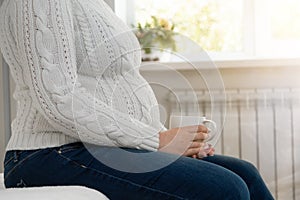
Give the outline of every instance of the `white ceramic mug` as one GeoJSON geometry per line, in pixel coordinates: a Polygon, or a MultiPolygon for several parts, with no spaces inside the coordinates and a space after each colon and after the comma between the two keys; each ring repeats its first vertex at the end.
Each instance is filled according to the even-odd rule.
{"type": "Polygon", "coordinates": [[[207,117],[195,116],[185,116],[171,115],[170,117],[169,126],[170,128],[174,128],[187,126],[198,125],[203,125],[207,127],[208,129],[209,138],[204,141],[207,143],[207,144],[205,148],[207,148],[211,146],[210,143],[210,141],[214,140],[217,135],[217,126],[215,122],[205,118],[207,117]]]}

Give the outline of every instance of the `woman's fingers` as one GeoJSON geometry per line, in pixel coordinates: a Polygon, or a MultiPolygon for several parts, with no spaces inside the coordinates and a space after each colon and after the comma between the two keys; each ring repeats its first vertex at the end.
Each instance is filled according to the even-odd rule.
{"type": "Polygon", "coordinates": [[[193,141],[192,143],[191,141],[189,148],[198,148],[206,146],[205,145],[205,143],[200,141],[201,142],[197,141],[193,141]]]}
{"type": "Polygon", "coordinates": [[[190,148],[186,150],[184,154],[186,156],[191,156],[196,155],[200,152],[200,148],[190,148]]]}
{"type": "Polygon", "coordinates": [[[210,136],[208,134],[203,132],[198,132],[200,133],[195,133],[194,136],[193,141],[199,141],[197,140],[202,141],[208,138],[210,136]]]}
{"type": "MultiPolygon", "coordinates": [[[[205,143],[203,142],[192,142],[188,149],[188,151],[187,149],[184,155],[194,157],[192,158],[197,158],[197,156],[202,150],[204,153],[203,148],[205,145],[205,143]],[[194,153],[196,154],[193,154],[194,153]]],[[[214,152],[210,152],[211,154],[212,156],[214,152]]],[[[206,152],[205,155],[207,155],[206,152]]]]}
{"type": "Polygon", "coordinates": [[[180,127],[182,128],[189,132],[194,133],[199,132],[208,133],[208,128],[203,125],[192,125],[194,126],[190,126],[180,127]]]}
{"type": "Polygon", "coordinates": [[[201,159],[208,156],[214,156],[215,152],[215,149],[211,147],[208,149],[203,149],[202,147],[206,144],[205,143],[201,143],[201,145],[204,145],[202,146],[201,146],[198,153],[191,156],[193,158],[197,158],[201,159]]]}
{"type": "Polygon", "coordinates": [[[215,149],[213,148],[211,148],[210,152],[208,154],[209,156],[213,156],[215,152],[215,149]]]}

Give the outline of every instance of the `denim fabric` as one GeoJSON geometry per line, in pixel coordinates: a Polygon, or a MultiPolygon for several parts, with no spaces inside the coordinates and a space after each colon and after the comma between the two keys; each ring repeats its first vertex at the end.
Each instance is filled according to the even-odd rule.
{"type": "MultiPolygon", "coordinates": [[[[6,153],[5,162],[5,184],[7,188],[16,187],[52,186],[71,185],[75,185],[84,186],[98,190],[112,200],[135,199],[141,200],[146,199],[195,199],[200,200],[204,199],[215,200],[246,200],[250,199],[265,200],[273,199],[257,170],[253,165],[245,161],[229,157],[216,155],[199,160],[186,157],[179,157],[176,161],[165,167],[151,172],[141,173],[131,173],[119,171],[111,168],[103,164],[92,156],[82,143],[75,143],[57,147],[38,150],[22,151],[10,151],[6,153]]],[[[161,162],[174,156],[173,155],[160,152],[156,152],[153,156],[146,159],[153,159],[153,163],[157,162],[161,162]]],[[[94,146],[94,151],[107,152],[107,156],[116,148],[94,146]]],[[[148,151],[127,149],[128,151],[136,153],[144,153],[148,151]]],[[[136,163],[128,158],[122,158],[123,161],[127,161],[133,165],[136,163]]]]}

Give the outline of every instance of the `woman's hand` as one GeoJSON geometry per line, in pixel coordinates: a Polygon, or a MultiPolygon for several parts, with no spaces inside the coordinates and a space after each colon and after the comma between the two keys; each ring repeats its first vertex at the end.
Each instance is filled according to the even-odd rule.
{"type": "Polygon", "coordinates": [[[180,155],[189,156],[198,155],[198,154],[205,145],[205,144],[204,140],[208,138],[208,130],[205,126],[201,125],[196,125],[194,126],[190,126],[175,128],[165,131],[160,133],[159,140],[159,151],[176,154],[180,155]]]}
{"type": "Polygon", "coordinates": [[[211,146],[213,145],[207,144],[206,144],[204,148],[203,147],[197,155],[194,155],[191,157],[201,159],[208,156],[213,156],[215,152],[215,149],[211,146]]]}

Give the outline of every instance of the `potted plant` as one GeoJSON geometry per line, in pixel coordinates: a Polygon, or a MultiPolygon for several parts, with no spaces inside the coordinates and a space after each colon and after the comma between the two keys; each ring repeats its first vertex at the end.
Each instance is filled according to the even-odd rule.
{"type": "Polygon", "coordinates": [[[142,60],[145,61],[158,61],[160,56],[165,49],[170,49],[168,50],[176,51],[176,42],[174,38],[176,34],[174,31],[175,25],[170,21],[163,18],[159,18],[154,16],[152,16],[150,22],[146,22],[143,26],[141,23],[138,23],[137,28],[135,34],[137,37],[141,46],[143,53],[142,60]]]}

